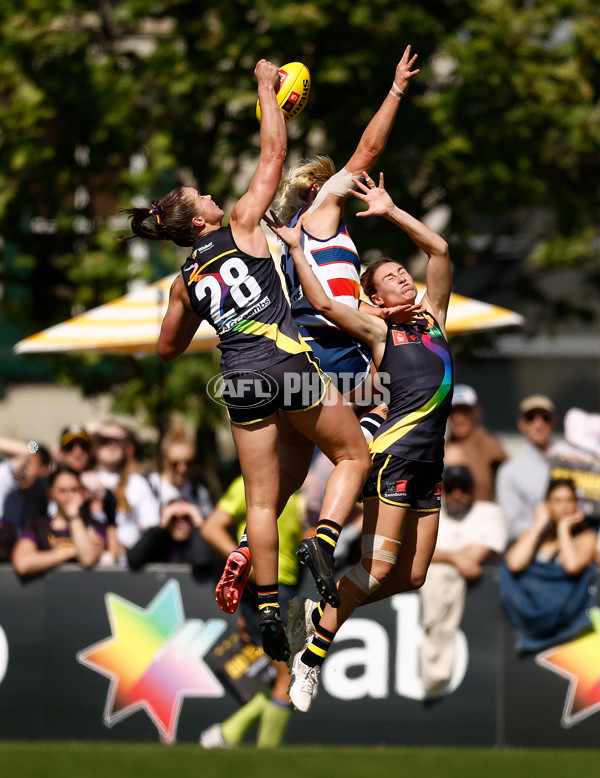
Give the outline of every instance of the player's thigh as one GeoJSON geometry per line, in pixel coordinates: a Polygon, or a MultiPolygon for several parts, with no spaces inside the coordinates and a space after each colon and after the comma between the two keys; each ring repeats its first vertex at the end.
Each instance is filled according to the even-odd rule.
{"type": "Polygon", "coordinates": [[[279,461],[278,450],[279,428],[279,417],[277,413],[267,419],[247,426],[231,424],[232,433],[237,452],[244,481],[246,501],[247,505],[264,504],[276,504],[279,490],[279,461]]]}
{"type": "Polygon", "coordinates": [[[314,452],[315,447],[313,442],[309,440],[296,429],[290,421],[289,414],[279,411],[279,442],[278,446],[280,478],[280,489],[285,491],[281,498],[287,501],[293,492],[301,487],[308,473],[314,452]]]}
{"type": "Polygon", "coordinates": [[[349,405],[345,402],[336,388],[330,384],[323,402],[318,406],[305,411],[287,414],[288,420],[297,431],[316,445],[336,464],[343,460],[349,459],[363,461],[366,468],[371,464],[367,446],[357,418],[349,405]]]}

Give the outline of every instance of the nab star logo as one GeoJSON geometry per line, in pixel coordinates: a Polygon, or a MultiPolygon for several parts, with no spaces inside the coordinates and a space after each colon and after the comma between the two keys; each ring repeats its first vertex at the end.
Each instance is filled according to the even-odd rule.
{"type": "Polygon", "coordinates": [[[104,711],[104,724],[109,727],[140,709],[144,709],[157,728],[164,743],[175,743],[177,726],[183,697],[222,697],[226,692],[204,661],[204,657],[226,628],[226,623],[223,619],[197,620],[185,620],[179,586],[176,580],[170,580],[160,591],[147,608],[143,609],[112,593],[106,593],[105,598],[112,636],[77,653],[78,662],[111,679],[104,711]]]}
{"type": "Polygon", "coordinates": [[[594,606],[589,613],[594,628],[573,641],[548,650],[536,656],[535,663],[569,680],[569,684],[560,725],[568,729],[600,710],[600,609],[594,606]]]}

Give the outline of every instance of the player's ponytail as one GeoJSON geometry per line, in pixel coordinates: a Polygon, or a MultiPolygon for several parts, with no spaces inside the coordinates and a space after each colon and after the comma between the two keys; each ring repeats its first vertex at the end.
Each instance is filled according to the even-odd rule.
{"type": "Polygon", "coordinates": [[[201,230],[191,222],[197,213],[195,203],[188,195],[185,188],[179,186],[159,200],[153,201],[149,207],[137,207],[125,209],[121,209],[120,213],[126,214],[130,219],[131,235],[123,237],[119,241],[125,241],[137,237],[149,240],[170,240],[179,246],[186,247],[193,245],[201,230]]]}

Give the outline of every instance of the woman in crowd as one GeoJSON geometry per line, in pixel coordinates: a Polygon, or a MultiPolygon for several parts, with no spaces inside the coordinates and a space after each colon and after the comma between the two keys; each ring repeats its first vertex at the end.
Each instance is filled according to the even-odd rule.
{"type": "Polygon", "coordinates": [[[384,319],[357,311],[328,297],[302,251],[301,219],[294,228],[284,227],[274,214],[266,222],[287,243],[303,288],[313,307],[344,331],[368,345],[380,374],[387,373],[390,398],[387,420],[377,430],[370,445],[373,460],[371,473],[363,489],[364,511],[361,560],[338,583],[340,606],[336,609],[322,603],[314,610],[308,601],[290,615],[289,628],[294,650],[302,648],[307,637],[314,633],[303,651],[298,650],[293,661],[290,697],[296,708],[305,712],[310,706],[319,671],[336,632],[357,606],[422,585],[434,550],[439,516],[445,428],[452,397],[452,362],[445,334],[445,324],[451,289],[451,268],[446,241],[396,205],[385,190],[381,173],[378,188],[365,172],[368,188],[355,180],[360,189],[355,195],[370,207],[359,216],[381,215],[403,230],[428,257],[427,288],[421,306],[416,306],[417,287],[402,264],[384,257],[369,265],[361,279],[366,296],[378,307],[401,310],[384,319]]]}
{"type": "Polygon", "coordinates": [[[56,514],[28,521],[22,535],[17,542],[12,553],[12,563],[18,575],[29,576],[45,572],[65,562],[76,561],[84,567],[92,567],[98,562],[105,546],[105,538],[99,525],[94,523],[90,517],[89,505],[84,502],[84,491],[78,475],[75,471],[60,466],[49,477],[48,498],[56,503],[56,514]]]}
{"type": "Polygon", "coordinates": [[[593,588],[596,576],[594,560],[598,534],[592,529],[578,505],[574,484],[570,479],[555,479],[550,482],[545,501],[538,506],[532,527],[521,534],[505,553],[504,564],[499,567],[499,580],[501,597],[509,617],[519,632],[515,648],[520,651],[536,651],[570,640],[583,629],[590,626],[588,611],[594,604],[593,588]]]}
{"type": "Polygon", "coordinates": [[[160,504],[161,508],[178,498],[195,504],[200,512],[204,521],[211,512],[213,507],[209,491],[203,484],[193,482],[190,476],[196,457],[196,446],[186,431],[182,426],[175,425],[167,433],[161,441],[159,455],[158,468],[148,473],[148,479],[154,493],[160,504]]]}
{"type": "MultiPolygon", "coordinates": [[[[145,530],[158,525],[160,520],[160,505],[147,479],[139,471],[140,465],[136,460],[136,442],[132,432],[114,421],[108,421],[98,426],[93,436],[93,449],[96,466],[94,472],[100,486],[111,491],[116,499],[116,527],[117,547],[113,553],[113,562],[126,563],[125,552],[136,544],[145,530]]],[[[86,476],[86,485],[91,486],[86,476]]]]}

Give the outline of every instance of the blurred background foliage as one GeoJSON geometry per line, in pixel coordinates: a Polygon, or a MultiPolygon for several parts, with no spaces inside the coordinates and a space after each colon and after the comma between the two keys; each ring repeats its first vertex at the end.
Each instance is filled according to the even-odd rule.
{"type": "MultiPolygon", "coordinates": [[[[55,0],[4,0],[0,13],[0,231],[2,243],[0,334],[1,387],[24,380],[50,380],[81,386],[85,393],[113,391],[120,411],[143,410],[153,425],[175,408],[199,425],[209,425],[221,417],[219,408],[203,400],[205,383],[218,369],[218,354],[183,357],[164,370],[156,357],[13,357],[11,348],[18,339],[124,294],[135,280],[155,280],[178,268],[186,255],[172,245],[124,245],[115,240],[128,231],[117,209],[150,202],[178,184],[191,184],[209,193],[228,210],[248,184],[258,146],[253,65],[263,56],[277,63],[302,60],[313,73],[308,109],[289,125],[289,162],[317,152],[330,154],[339,168],[349,159],[365,126],[387,93],[398,61],[407,43],[418,53],[421,71],[405,98],[380,167],[386,174],[386,186],[400,205],[442,231],[451,244],[456,291],[517,309],[526,315],[530,332],[595,321],[600,286],[598,213],[600,178],[600,10],[593,0],[426,0],[420,3],[398,3],[393,0],[342,0],[193,2],[189,0],[55,0]]],[[[352,219],[352,233],[364,258],[376,252],[404,257],[413,250],[384,222],[352,219]]],[[[467,338],[459,348],[472,348],[477,339],[467,338]]]]}

